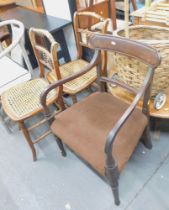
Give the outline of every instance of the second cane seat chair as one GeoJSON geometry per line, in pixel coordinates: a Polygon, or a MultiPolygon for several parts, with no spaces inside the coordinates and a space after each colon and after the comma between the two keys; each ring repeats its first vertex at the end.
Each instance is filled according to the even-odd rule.
{"type": "MultiPolygon", "coordinates": [[[[89,65],[94,66],[100,59],[100,50],[115,52],[134,58],[144,63],[149,66],[147,73],[141,86],[138,90],[133,89],[129,86],[116,79],[111,79],[100,75],[100,64],[98,67],[98,83],[100,86],[100,92],[94,93],[57,115],[51,126],[53,133],[57,136],[61,143],[65,143],[68,147],[84,160],[98,173],[106,178],[110,185],[113,192],[116,206],[120,204],[119,198],[118,185],[119,174],[131,156],[142,135],[144,137],[143,142],[148,148],[152,148],[149,132],[148,119],[149,121],[148,108],[148,103],[150,96],[150,92],[153,75],[155,69],[160,63],[160,58],[156,50],[146,45],[129,40],[106,35],[94,35],[90,40],[90,44],[96,49],[94,57],[89,65]],[[121,100],[106,92],[105,83],[112,83],[120,86],[135,94],[135,97],[131,104],[127,104],[121,100]],[[138,103],[143,96],[144,100],[141,110],[136,107],[138,103]]],[[[49,86],[49,87],[43,94],[41,98],[41,102],[44,108],[45,114],[48,118],[51,116],[46,105],[46,98],[51,90],[72,80],[80,75],[76,74],[66,79],[64,79],[49,86]]]]}
{"type": "MultiPolygon", "coordinates": [[[[42,73],[46,67],[50,70],[47,76],[48,80],[52,83],[62,78],[68,77],[84,68],[84,67],[88,65],[88,62],[82,58],[83,53],[81,52],[83,51],[82,47],[89,47],[88,42],[88,36],[97,32],[91,30],[87,23],[81,27],[79,19],[84,16],[88,20],[90,19],[91,21],[95,20],[95,22],[101,22],[102,24],[101,33],[105,33],[107,31],[108,19],[105,20],[100,16],[95,13],[91,12],[77,12],[74,16],[74,28],[77,48],[78,54],[77,59],[62,65],[59,64],[56,53],[58,50],[53,48],[50,58],[53,59],[56,64],[54,69],[50,64],[49,60],[43,55],[43,51],[50,49],[55,41],[51,34],[44,30],[32,28],[30,30],[30,37],[31,43],[39,65],[42,73]],[[46,39],[48,40],[48,44],[46,44],[46,39]]],[[[63,92],[68,94],[71,96],[74,103],[77,102],[76,94],[81,91],[90,86],[94,82],[95,82],[97,77],[96,74],[96,69],[95,67],[83,75],[63,85],[63,92]]]]}

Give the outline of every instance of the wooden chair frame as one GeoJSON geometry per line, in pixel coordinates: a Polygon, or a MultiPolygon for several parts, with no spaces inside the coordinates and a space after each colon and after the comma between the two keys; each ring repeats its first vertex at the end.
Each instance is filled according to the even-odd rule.
{"type": "MultiPolygon", "coordinates": [[[[98,78],[100,86],[100,91],[106,91],[105,84],[108,83],[112,83],[126,89],[136,95],[131,104],[118,121],[109,133],[107,139],[105,146],[105,152],[106,156],[105,165],[105,174],[111,187],[114,196],[115,204],[118,205],[120,204],[118,187],[119,171],[117,165],[113,156],[112,155],[113,143],[119,131],[129,117],[136,108],[138,103],[143,97],[143,102],[142,111],[149,119],[149,110],[148,103],[150,96],[151,84],[155,68],[160,64],[160,57],[156,50],[143,44],[126,39],[119,38],[111,36],[95,35],[90,40],[91,46],[95,49],[95,53],[93,58],[89,65],[80,72],[68,78],[63,79],[55,83],[50,85],[41,96],[41,103],[43,107],[45,115],[48,119],[52,120],[48,107],[46,105],[46,98],[49,92],[53,89],[63,85],[65,82],[69,81],[78,77],[85,72],[87,72],[91,67],[95,65],[101,60],[100,51],[102,50],[118,52],[123,54],[137,59],[149,66],[148,71],[142,84],[139,90],[135,90],[127,85],[115,79],[111,79],[101,76],[100,72],[101,70],[100,65],[98,65],[98,78]]],[[[143,135],[145,137],[143,141],[148,148],[152,147],[150,138],[149,133],[149,127],[147,126],[143,135]]],[[[60,140],[61,144],[63,142],[60,140]]],[[[65,150],[62,151],[65,153],[65,150]]]]}

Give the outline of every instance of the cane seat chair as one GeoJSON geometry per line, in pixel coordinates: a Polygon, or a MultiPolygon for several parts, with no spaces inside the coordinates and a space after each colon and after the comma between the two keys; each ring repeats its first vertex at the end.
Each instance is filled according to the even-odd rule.
{"type": "MultiPolygon", "coordinates": [[[[50,70],[47,75],[48,80],[52,83],[62,78],[68,77],[84,68],[89,63],[82,58],[83,53],[81,52],[83,51],[82,47],[89,47],[88,42],[88,36],[97,31],[91,31],[91,27],[88,27],[88,22],[90,18],[90,21],[100,22],[104,23],[102,25],[101,33],[105,33],[107,29],[108,20],[105,20],[100,16],[95,13],[91,12],[79,12],[74,14],[74,28],[77,48],[78,54],[77,59],[62,65],[59,65],[56,53],[57,49],[53,47],[54,40],[50,33],[44,30],[32,28],[30,30],[30,38],[33,49],[40,68],[43,73],[47,67],[50,70]],[[88,20],[81,28],[79,18],[83,16],[88,20]],[[56,64],[55,67],[51,66],[50,61],[52,58],[56,64]]],[[[94,82],[96,81],[96,68],[94,67],[85,74],[63,85],[63,92],[68,94],[71,96],[74,103],[77,101],[76,94],[81,91],[90,86],[94,82]]]]}
{"type": "MultiPolygon", "coordinates": [[[[140,88],[136,90],[116,79],[107,78],[100,73],[101,69],[99,64],[97,69],[98,73],[98,83],[100,86],[100,91],[92,94],[81,101],[73,105],[61,113],[59,113],[51,125],[51,129],[61,142],[65,143],[66,145],[86,162],[97,172],[101,175],[106,177],[112,189],[116,205],[120,205],[118,189],[118,179],[121,171],[131,156],[142,135],[144,144],[149,148],[152,146],[149,133],[148,118],[148,103],[150,96],[150,89],[154,71],[156,67],[160,64],[160,58],[156,50],[146,45],[126,39],[119,38],[108,35],[94,35],[90,40],[90,44],[96,49],[95,54],[88,68],[93,66],[100,61],[100,50],[110,51],[122,54],[138,60],[149,66],[148,71],[140,88]],[[106,91],[105,83],[112,83],[120,86],[135,94],[134,99],[131,104],[127,104],[121,100],[116,98],[106,91]],[[142,109],[137,109],[137,104],[143,96],[143,101],[142,109]]],[[[64,84],[69,81],[78,77],[78,73],[66,79],[63,79],[51,85],[43,94],[41,98],[41,103],[44,109],[45,114],[49,119],[49,111],[46,105],[46,98],[52,89],[64,84]]]]}
{"type": "MultiPolygon", "coordinates": [[[[46,122],[47,121],[43,119],[32,125],[28,127],[26,121],[42,111],[42,107],[40,103],[40,95],[49,84],[49,83],[45,77],[41,73],[40,77],[42,78],[37,78],[30,80],[30,78],[26,80],[22,80],[21,79],[19,83],[14,84],[3,91],[1,95],[1,99],[2,107],[7,116],[13,121],[17,123],[18,123],[20,129],[23,133],[26,140],[31,149],[34,162],[37,158],[36,155],[36,151],[34,145],[43,139],[52,132],[49,130],[43,133],[42,135],[35,139],[32,138],[30,132],[32,131],[39,126],[46,122]]],[[[59,112],[64,106],[64,105],[60,100],[58,105],[55,103],[59,97],[62,91],[61,92],[62,87],[56,91],[54,89],[51,94],[49,96],[47,100],[48,105],[55,104],[57,107],[57,111],[55,112],[59,112]]],[[[57,46],[56,42],[53,47],[55,48],[57,46]]],[[[50,64],[54,66],[55,66],[55,63],[50,64]]],[[[12,68],[12,64],[11,67],[12,68]]]]}

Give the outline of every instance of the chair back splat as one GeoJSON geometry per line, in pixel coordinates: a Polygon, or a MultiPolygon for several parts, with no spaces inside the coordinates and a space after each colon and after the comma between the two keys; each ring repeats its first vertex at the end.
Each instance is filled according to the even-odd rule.
{"type": "MultiPolygon", "coordinates": [[[[158,52],[154,49],[148,46],[128,39],[124,39],[106,35],[94,34],[89,40],[89,44],[91,48],[95,49],[95,53],[93,58],[89,65],[90,67],[97,64],[98,77],[99,85],[101,86],[106,83],[115,85],[125,89],[135,95],[131,104],[129,104],[107,92],[106,93],[107,88],[101,88],[102,91],[94,93],[57,115],[51,126],[52,131],[58,138],[62,146],[63,154],[65,154],[62,141],[81,158],[86,162],[97,172],[101,175],[105,176],[113,192],[115,204],[120,205],[118,186],[118,182],[120,173],[130,158],[141,138],[145,146],[150,149],[152,147],[149,130],[149,120],[148,103],[150,96],[151,85],[155,68],[160,64],[160,58],[158,52]],[[116,78],[108,78],[100,74],[101,68],[101,61],[100,57],[101,51],[117,53],[122,54],[133,59],[138,60],[148,66],[147,70],[142,83],[138,89],[131,88],[128,84],[125,84],[116,78]],[[142,98],[141,109],[137,106],[142,98]]],[[[70,77],[54,83],[41,95],[41,103],[45,112],[47,117],[49,117],[49,110],[47,109],[46,100],[47,96],[51,90],[78,77],[80,73],[76,73],[70,77]]],[[[125,71],[130,71],[127,67],[125,71]]]]}
{"type": "Polygon", "coordinates": [[[47,31],[42,29],[31,28],[29,31],[29,34],[32,46],[38,63],[40,70],[40,76],[43,77],[45,76],[45,68],[52,72],[58,80],[61,79],[61,75],[60,74],[58,61],[57,52],[59,45],[54,39],[52,35],[47,31]]]}
{"type": "Polygon", "coordinates": [[[105,34],[107,32],[107,28],[109,23],[109,19],[105,19],[99,15],[94,12],[75,12],[74,17],[74,27],[76,42],[78,54],[77,55],[78,58],[82,58],[83,56],[83,47],[91,48],[89,44],[88,43],[89,38],[92,34],[99,33],[105,34]],[[101,28],[99,29],[97,29],[96,24],[99,24],[97,23],[101,24],[101,28]],[[82,20],[84,21],[81,21],[82,20]]]}

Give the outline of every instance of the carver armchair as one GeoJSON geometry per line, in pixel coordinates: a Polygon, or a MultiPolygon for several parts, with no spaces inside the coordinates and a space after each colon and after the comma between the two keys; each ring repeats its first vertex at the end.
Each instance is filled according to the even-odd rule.
{"type": "MultiPolygon", "coordinates": [[[[97,70],[98,80],[100,87],[100,91],[92,94],[83,100],[73,105],[63,112],[57,115],[51,126],[52,131],[58,138],[62,144],[65,144],[81,158],[91,166],[94,170],[107,179],[111,187],[114,197],[116,206],[120,204],[118,186],[118,181],[120,173],[130,158],[136,146],[142,137],[146,147],[150,148],[152,147],[149,133],[149,116],[148,103],[150,95],[151,84],[155,68],[160,64],[160,58],[156,50],[146,45],[129,40],[106,35],[96,35],[90,38],[90,43],[93,48],[96,49],[94,56],[88,67],[83,69],[83,73],[94,66],[99,62],[97,70]],[[101,59],[100,54],[101,50],[119,53],[136,59],[148,65],[148,69],[143,82],[140,88],[136,90],[116,79],[111,79],[101,75],[101,59]],[[126,89],[136,95],[135,96],[131,104],[127,104],[121,100],[106,92],[106,83],[112,83],[126,89]],[[137,103],[143,98],[142,109],[137,109],[137,103]]],[[[52,119],[49,111],[46,105],[46,98],[50,91],[78,77],[80,73],[78,73],[56,82],[48,87],[41,97],[41,103],[44,109],[45,114],[48,119],[52,119]]],[[[65,149],[61,152],[65,154],[65,149]]]]}
{"type": "MultiPolygon", "coordinates": [[[[59,65],[57,54],[57,50],[60,44],[54,46],[55,41],[51,34],[47,31],[39,29],[31,28],[29,33],[32,46],[37,60],[39,65],[40,71],[44,74],[46,69],[50,70],[49,71],[46,76],[48,80],[52,83],[63,78],[70,76],[79,71],[84,67],[88,65],[88,62],[82,58],[83,54],[83,47],[89,48],[88,41],[88,36],[93,33],[97,33],[96,31],[92,31],[91,27],[91,23],[101,22],[102,24],[101,31],[98,33],[105,33],[107,29],[108,20],[105,20],[100,16],[95,13],[91,12],[79,12],[74,14],[74,27],[77,49],[78,55],[76,60],[74,60],[62,65],[59,65]],[[81,25],[79,21],[81,17],[85,17],[85,22],[81,25]],[[56,63],[53,67],[51,64],[51,59],[56,63]]],[[[95,82],[97,77],[96,74],[96,68],[95,66],[89,71],[74,80],[68,82],[63,85],[63,92],[70,95],[72,97],[73,103],[77,102],[76,94],[88,87],[95,82]]],[[[103,65],[103,70],[105,67],[103,65]]]]}

